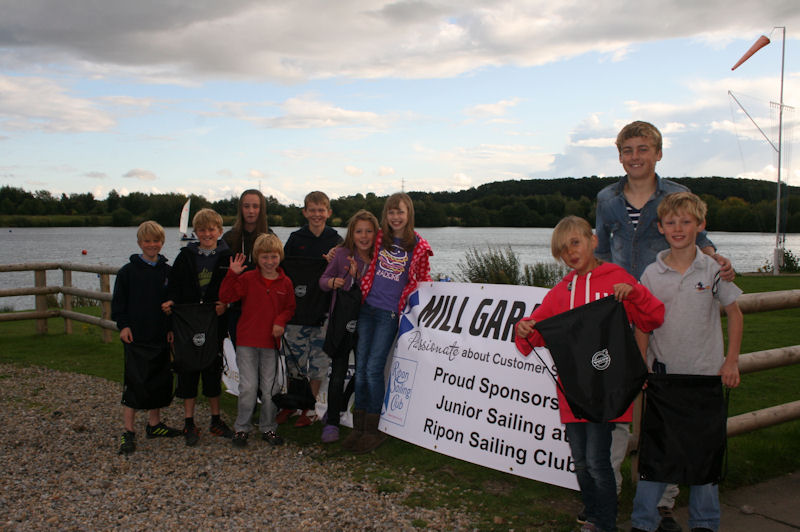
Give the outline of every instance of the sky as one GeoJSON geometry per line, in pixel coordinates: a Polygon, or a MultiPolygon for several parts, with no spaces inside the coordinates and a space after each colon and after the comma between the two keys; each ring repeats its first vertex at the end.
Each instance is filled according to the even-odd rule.
{"type": "MultiPolygon", "coordinates": [[[[301,204],[307,191],[322,190],[332,197],[371,192],[459,190],[499,180],[621,175],[614,138],[621,127],[632,120],[652,121],[664,134],[663,158],[656,170],[665,177],[727,176],[775,180],[782,32],[774,26],[786,26],[784,105],[800,106],[800,4],[795,0],[504,1],[257,0],[0,0],[0,185],[69,194],[91,192],[101,200],[111,191],[199,193],[211,201],[236,196],[245,188],[259,188],[284,203],[301,204]],[[762,33],[773,40],[734,72],[730,68],[762,33]],[[763,134],[728,95],[731,90],[763,134]]],[[[800,154],[792,160],[797,116],[785,107],[783,180],[800,187],[800,154]]]]}

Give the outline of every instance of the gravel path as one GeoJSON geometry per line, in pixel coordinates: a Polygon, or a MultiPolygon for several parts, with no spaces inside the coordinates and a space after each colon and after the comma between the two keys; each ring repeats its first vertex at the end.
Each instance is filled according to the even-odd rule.
{"type": "MultiPolygon", "coordinates": [[[[470,530],[468,515],[444,510],[411,509],[401,502],[415,488],[412,476],[403,492],[379,494],[372,485],[351,480],[347,469],[353,458],[320,462],[307,455],[315,449],[291,444],[274,448],[254,437],[245,449],[233,449],[229,441],[211,437],[205,429],[197,447],[187,449],[182,438],[147,440],[144,433],[145,414],[137,414],[137,451],[128,458],[117,454],[121,426],[120,385],[100,378],[59,372],[40,367],[24,368],[0,363],[0,530],[176,530],[242,529],[279,530],[412,530],[421,523],[434,530],[470,530]]],[[[161,415],[175,427],[183,417],[179,401],[161,415]]],[[[206,430],[209,416],[205,401],[199,401],[197,419],[206,430]]]]}

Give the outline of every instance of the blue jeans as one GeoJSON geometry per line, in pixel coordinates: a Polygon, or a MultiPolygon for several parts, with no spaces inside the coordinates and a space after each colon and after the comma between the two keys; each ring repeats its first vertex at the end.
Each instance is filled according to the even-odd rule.
{"type": "Polygon", "coordinates": [[[365,303],[361,307],[358,320],[358,342],[356,350],[355,391],[355,409],[363,410],[371,414],[380,414],[385,391],[385,384],[384,375],[387,358],[395,339],[398,328],[399,318],[398,313],[377,308],[365,303]]]}
{"type": "Polygon", "coordinates": [[[252,429],[251,419],[256,402],[259,388],[262,392],[262,398],[259,421],[259,432],[275,431],[277,427],[276,420],[277,407],[271,399],[276,378],[277,362],[276,349],[236,346],[236,361],[239,372],[239,392],[237,404],[237,416],[234,426],[235,432],[248,432],[252,429]]]}
{"type": "Polygon", "coordinates": [[[616,485],[611,463],[611,442],[614,423],[590,423],[566,423],[566,431],[585,510],[586,519],[602,531],[616,531],[617,502],[616,485]]]}
{"type": "MultiPolygon", "coordinates": [[[[720,522],[720,509],[718,493],[718,485],[714,484],[692,485],[690,492],[689,521],[689,528],[705,528],[713,530],[718,530],[720,522]]],[[[639,480],[637,486],[631,520],[632,526],[644,530],[653,531],[658,528],[661,518],[657,508],[660,499],[667,483],[639,480]]]]}

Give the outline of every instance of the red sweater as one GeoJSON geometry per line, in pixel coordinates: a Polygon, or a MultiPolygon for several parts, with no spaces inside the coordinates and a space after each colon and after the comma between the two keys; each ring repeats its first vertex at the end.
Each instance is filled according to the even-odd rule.
{"type": "MultiPolygon", "coordinates": [[[[528,319],[533,319],[537,322],[590,302],[613,294],[613,284],[624,283],[632,285],[634,289],[623,303],[628,317],[642,332],[649,332],[663,324],[665,310],[663,303],[650,293],[648,289],[639,283],[619,265],[604,262],[585,275],[580,277],[574,270],[565,276],[561,282],[550,290],[528,319]]],[[[518,350],[526,356],[532,351],[532,346],[545,346],[544,339],[535,328],[527,339],[516,336],[515,341],[518,350]]],[[[560,389],[557,389],[561,423],[586,422],[575,417],[560,389]]],[[[613,422],[630,422],[632,418],[632,404],[625,413],[613,422]]]]}
{"type": "Polygon", "coordinates": [[[219,299],[226,304],[242,299],[242,313],[237,326],[237,343],[243,346],[263,348],[279,348],[280,340],[272,337],[272,325],[284,327],[293,316],[296,306],[292,282],[284,273],[282,269],[278,268],[278,276],[268,288],[258,268],[237,275],[233,270],[229,270],[220,287],[219,299]]]}

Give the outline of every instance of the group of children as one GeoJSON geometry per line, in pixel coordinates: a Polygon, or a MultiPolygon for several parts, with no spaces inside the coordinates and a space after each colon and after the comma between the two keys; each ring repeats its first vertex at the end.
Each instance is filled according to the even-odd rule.
{"type": "MultiPolygon", "coordinates": [[[[277,411],[273,400],[278,372],[278,351],[283,340],[292,363],[310,379],[312,395],[316,396],[333,360],[328,393],[330,398],[321,440],[329,444],[339,439],[339,416],[346,407],[344,383],[349,363],[349,353],[324,353],[326,316],[334,309],[335,292],[329,306],[328,292],[358,284],[364,302],[358,314],[359,341],[356,350],[355,401],[354,428],[344,445],[355,452],[368,452],[384,441],[377,428],[383,391],[383,369],[397,329],[400,308],[418,282],[430,280],[428,257],[433,254],[428,243],[413,230],[413,201],[404,193],[393,194],[385,203],[381,224],[369,211],[359,210],[350,220],[345,241],[326,222],[332,213],[327,195],[317,191],[307,194],[302,212],[309,223],[291,234],[284,247],[267,225],[265,197],[257,190],[247,190],[241,195],[236,225],[224,236],[222,218],[211,209],[202,209],[193,217],[193,228],[198,240],[181,249],[171,269],[160,252],[165,240],[164,228],[152,221],[142,223],[136,235],[141,250],[119,271],[111,309],[125,347],[124,430],[119,447],[120,455],[135,452],[135,409],[150,409],[147,438],[184,436],[187,447],[198,443],[201,432],[193,418],[200,379],[211,410],[210,434],[230,439],[235,447],[246,447],[252,426],[251,419],[260,396],[261,402],[258,427],[263,439],[273,446],[284,443],[277,431],[278,424],[286,422],[294,410],[277,411]],[[180,430],[166,426],[160,419],[160,409],[171,404],[170,344],[174,342],[172,315],[181,305],[213,305],[220,333],[213,339],[218,356],[198,371],[177,371],[176,395],[184,402],[184,428],[180,430]],[[232,430],[220,417],[221,378],[223,369],[222,340],[228,331],[235,346],[239,378],[237,417],[232,430]],[[155,355],[140,352],[140,343],[157,346],[155,355]]],[[[295,426],[311,425],[314,414],[303,410],[295,426]]]]}
{"type": "MultiPolygon", "coordinates": [[[[387,198],[380,221],[362,209],[350,219],[344,241],[325,223],[332,213],[327,196],[317,191],[307,195],[302,213],[309,223],[291,235],[284,247],[267,226],[264,196],[252,189],[242,194],[236,226],[222,239],[222,219],[208,208],[196,213],[193,223],[199,242],[182,249],[171,271],[160,251],[164,241],[164,230],[154,222],[143,222],[136,236],[142,251],[120,270],[114,292],[113,314],[126,347],[138,342],[160,346],[151,366],[170,364],[166,344],[171,338],[168,315],[174,304],[212,302],[221,321],[229,314],[240,375],[238,409],[233,431],[218,416],[222,357],[203,371],[178,375],[177,397],[184,399],[185,424],[182,432],[164,425],[158,411],[170,402],[140,402],[138,398],[147,394],[143,365],[133,350],[125,350],[124,431],[119,452],[128,454],[135,449],[134,409],[150,409],[146,437],[185,435],[187,445],[195,445],[200,434],[192,418],[200,376],[212,410],[210,433],[232,439],[235,446],[246,446],[259,390],[263,394],[259,425],[263,439],[276,446],[283,442],[275,430],[293,411],[277,412],[272,400],[281,337],[288,343],[297,366],[306,370],[315,396],[330,367],[327,414],[322,431],[322,442],[338,441],[340,413],[346,408],[344,382],[349,358],[345,352],[324,353],[326,315],[334,311],[337,294],[359,285],[362,300],[358,311],[353,429],[341,445],[355,452],[369,452],[386,438],[378,429],[384,386],[384,369],[406,300],[421,281],[430,281],[430,246],[414,229],[414,207],[409,196],[400,192],[387,198]],[[330,303],[323,296],[333,291],[330,303]]],[[[725,387],[739,385],[738,359],[743,319],[735,299],[742,293],[732,282],[734,273],[729,260],[718,255],[705,233],[706,204],[682,186],[660,178],[654,168],[662,156],[661,132],[647,122],[632,122],[617,135],[617,148],[626,176],[598,193],[595,233],[587,221],[570,215],[553,230],[551,255],[573,269],[528,317],[516,324],[516,344],[523,355],[544,341],[535,323],[611,294],[623,303],[648,369],[670,374],[719,375],[725,387]],[[725,357],[719,312],[720,305],[728,316],[728,349],[725,357]]],[[[616,531],[617,501],[621,480],[618,469],[629,443],[630,409],[618,419],[596,424],[574,416],[559,388],[560,419],[565,423],[584,507],[578,519],[584,531],[616,531]]],[[[634,531],[681,530],[669,513],[677,489],[664,483],[642,480],[637,485],[632,522],[634,531]]],[[[690,525],[693,531],[717,530],[721,519],[716,484],[692,486],[690,525]]],[[[304,410],[295,425],[310,425],[313,415],[304,410]]]]}

